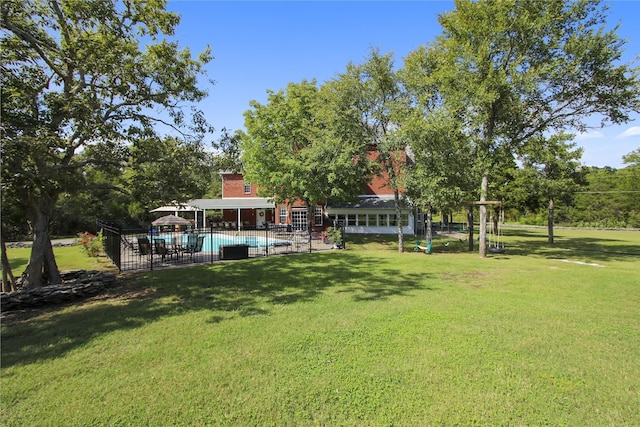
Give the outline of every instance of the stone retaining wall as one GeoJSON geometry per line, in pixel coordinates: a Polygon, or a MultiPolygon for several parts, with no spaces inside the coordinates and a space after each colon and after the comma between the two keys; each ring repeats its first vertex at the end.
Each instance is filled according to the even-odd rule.
{"type": "Polygon", "coordinates": [[[54,304],[76,300],[87,297],[97,295],[116,281],[116,275],[113,273],[94,271],[77,270],[61,273],[63,281],[61,285],[52,285],[28,289],[21,289],[17,291],[8,293],[4,292],[0,293],[0,306],[2,311],[8,311],[40,306],[48,304],[54,304]]]}

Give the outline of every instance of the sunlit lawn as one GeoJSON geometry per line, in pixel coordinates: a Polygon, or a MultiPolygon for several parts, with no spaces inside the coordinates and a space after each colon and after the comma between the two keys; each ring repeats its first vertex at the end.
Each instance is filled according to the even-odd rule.
{"type": "MultiPolygon", "coordinates": [[[[66,271],[79,269],[86,270],[109,270],[118,271],[106,257],[88,257],[79,244],[70,246],[54,247],[55,258],[60,271],[66,271]]],[[[12,271],[15,276],[19,277],[27,266],[31,252],[31,248],[8,248],[7,253],[12,271]]]]}
{"type": "Polygon", "coordinates": [[[348,240],[347,250],[237,261],[125,276],[125,284],[107,298],[5,318],[2,324],[1,417],[3,426],[192,425],[363,425],[640,425],[640,232],[557,230],[557,243],[549,247],[539,229],[505,229],[506,254],[481,258],[465,251],[467,244],[456,239],[436,239],[433,254],[412,253],[413,239],[407,239],[407,252],[398,254],[395,240],[379,236],[348,240]]]}

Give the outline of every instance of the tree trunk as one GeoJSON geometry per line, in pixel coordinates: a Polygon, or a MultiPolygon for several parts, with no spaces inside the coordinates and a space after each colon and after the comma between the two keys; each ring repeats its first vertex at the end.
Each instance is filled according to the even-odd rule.
{"type": "Polygon", "coordinates": [[[554,202],[553,198],[549,198],[548,219],[548,243],[553,245],[554,241],[554,202]]]}
{"type": "Polygon", "coordinates": [[[314,206],[312,206],[311,202],[307,201],[306,200],[307,214],[307,232],[309,244],[309,252],[311,252],[311,239],[313,228],[313,221],[315,212],[314,211],[314,206]]]}
{"type": "Polygon", "coordinates": [[[10,292],[15,290],[15,283],[16,281],[9,263],[6,251],[6,243],[4,239],[4,235],[3,232],[0,236],[1,251],[2,251],[1,257],[2,271],[3,269],[2,280],[2,292],[10,292]]]}
{"type": "Polygon", "coordinates": [[[394,188],[394,192],[395,212],[398,231],[398,250],[400,253],[404,252],[404,239],[402,221],[401,213],[400,204],[399,192],[397,188],[394,188]]]}
{"type": "Polygon", "coordinates": [[[486,203],[488,191],[488,176],[483,173],[482,180],[480,198],[480,220],[479,243],[479,255],[481,258],[485,258],[487,253],[486,235],[487,229],[486,225],[487,221],[487,207],[486,203]]]}
{"type": "Polygon", "coordinates": [[[60,284],[62,281],[60,273],[54,256],[49,234],[49,229],[50,209],[46,206],[32,206],[28,213],[29,215],[34,236],[29,262],[22,276],[22,283],[24,288],[31,288],[43,286],[46,282],[50,284],[60,284]]]}
{"type": "Polygon", "coordinates": [[[432,209],[430,204],[427,209],[426,216],[427,214],[426,231],[426,240],[427,244],[433,243],[432,242],[432,209]]]}
{"type": "Polygon", "coordinates": [[[468,233],[468,251],[472,252],[473,250],[474,252],[474,243],[473,239],[474,233],[474,224],[473,205],[469,205],[467,213],[468,233]]]}

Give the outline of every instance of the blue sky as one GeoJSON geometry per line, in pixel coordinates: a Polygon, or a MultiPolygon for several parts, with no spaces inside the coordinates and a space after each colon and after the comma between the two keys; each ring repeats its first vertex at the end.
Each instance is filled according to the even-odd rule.
{"type": "MultiPolygon", "coordinates": [[[[381,53],[393,53],[397,65],[401,66],[405,57],[420,46],[428,43],[442,32],[437,20],[438,14],[454,9],[453,1],[331,1],[301,2],[182,0],[169,0],[168,9],[181,14],[181,22],[175,35],[182,47],[188,46],[195,55],[209,45],[215,58],[207,67],[208,77],[216,82],[209,89],[209,96],[200,106],[216,129],[244,129],[243,112],[249,109],[250,99],[265,103],[268,90],[279,91],[289,83],[315,79],[321,84],[344,71],[349,61],[358,64],[365,62],[371,47],[380,49],[381,53]]],[[[623,125],[595,129],[576,137],[576,143],[584,148],[582,163],[591,166],[623,167],[622,156],[640,147],[640,115],[634,113],[632,121],[623,125]]],[[[640,1],[618,1],[610,1],[609,23],[622,24],[617,34],[628,41],[622,61],[640,63],[640,27],[634,26],[640,16],[640,1]]],[[[594,117],[593,125],[600,122],[594,117]]]]}

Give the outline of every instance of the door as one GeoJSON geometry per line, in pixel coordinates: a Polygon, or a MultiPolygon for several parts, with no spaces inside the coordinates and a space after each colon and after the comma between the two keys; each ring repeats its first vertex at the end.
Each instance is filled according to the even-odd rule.
{"type": "Polygon", "coordinates": [[[305,231],[307,228],[307,212],[306,208],[293,208],[292,213],[292,226],[295,231],[305,231]]]}

